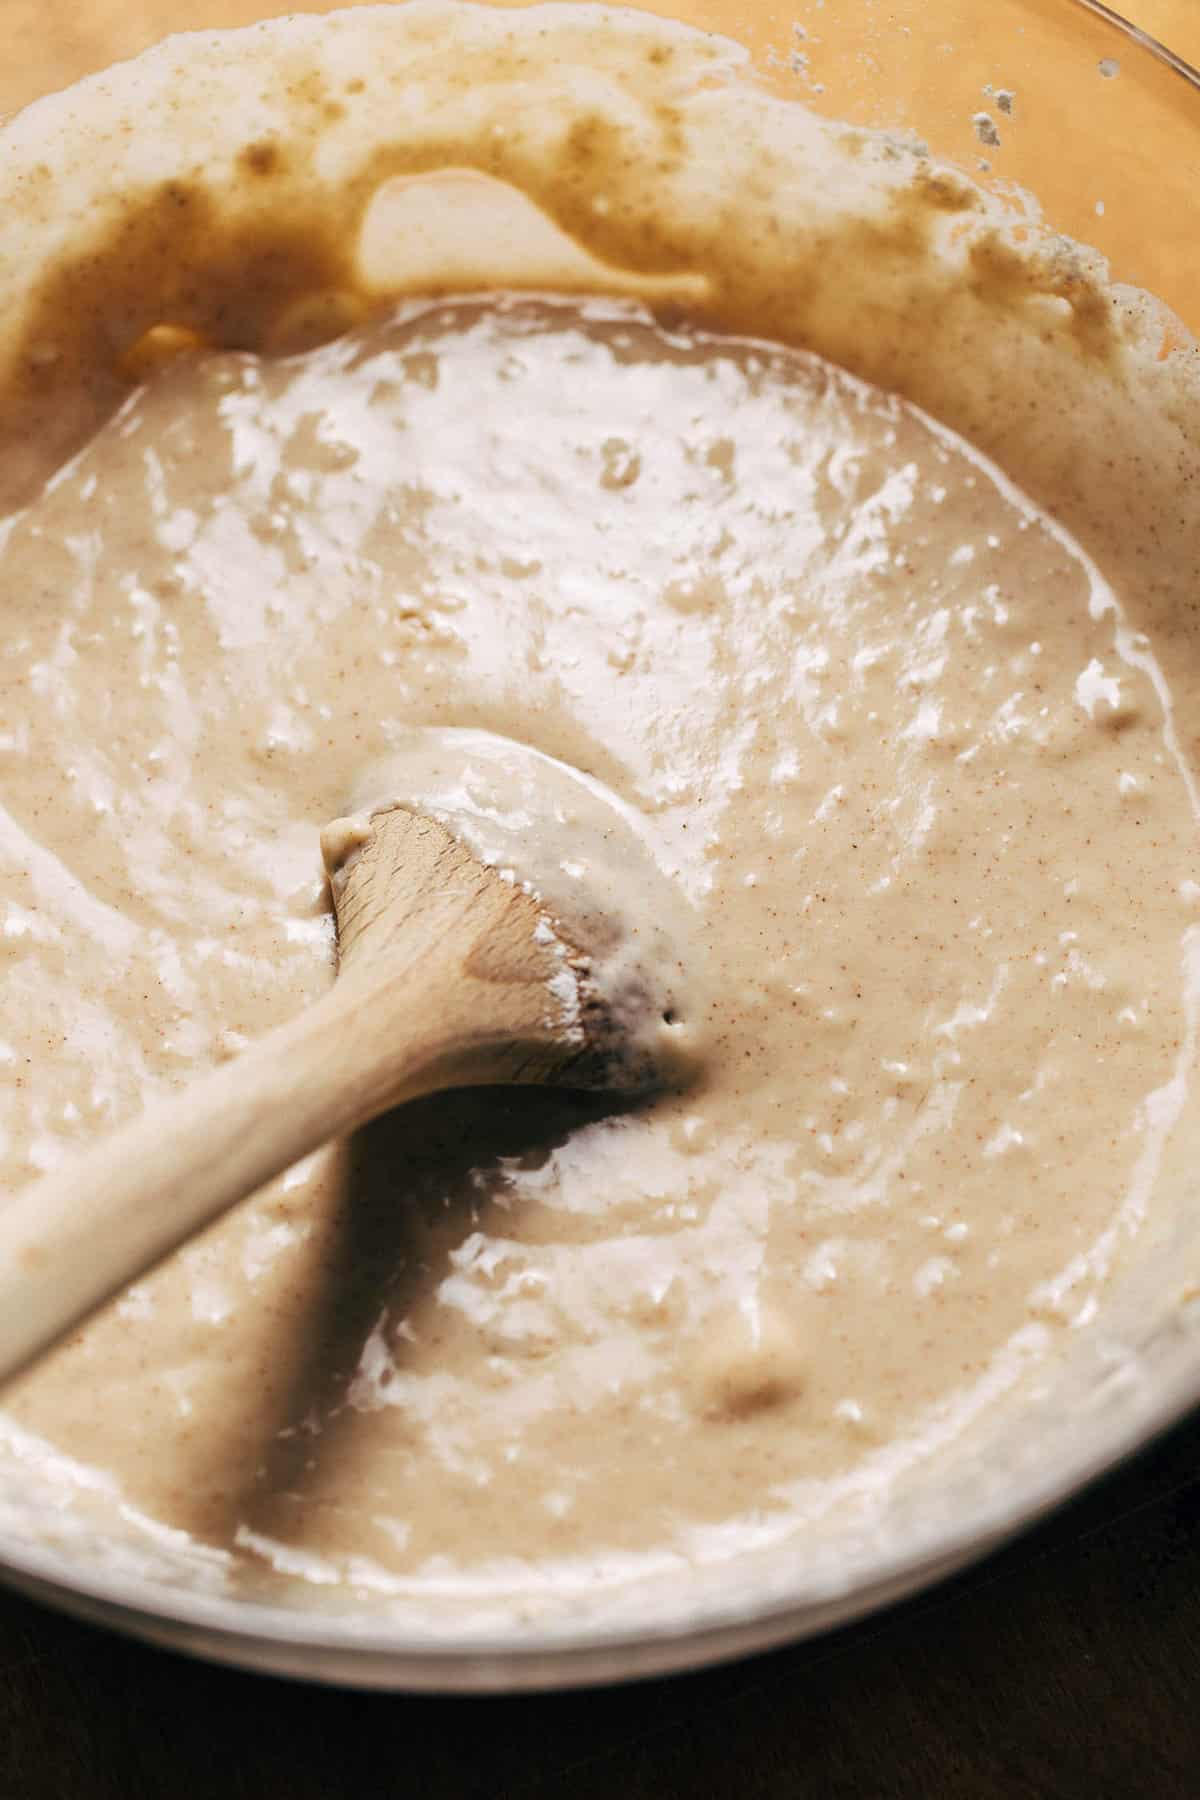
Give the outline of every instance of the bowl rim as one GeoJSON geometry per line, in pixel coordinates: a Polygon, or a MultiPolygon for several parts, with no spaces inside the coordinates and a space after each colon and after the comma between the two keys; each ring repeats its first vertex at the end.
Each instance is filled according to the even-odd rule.
{"type": "Polygon", "coordinates": [[[1200,89],[1200,71],[1156,37],[1101,0],[1068,0],[1070,4],[1089,12],[1129,38],[1193,86],[1200,89]]]}
{"type": "Polygon", "coordinates": [[[934,1521],[889,1555],[879,1557],[865,1582],[806,1595],[797,1586],[781,1597],[740,1599],[732,1592],[661,1620],[618,1625],[563,1623],[493,1632],[463,1631],[451,1640],[388,1629],[378,1616],[326,1617],[299,1609],[188,1591],[142,1577],[108,1577],[82,1570],[57,1551],[0,1544],[0,1582],[71,1613],[158,1644],[249,1669],[337,1685],[442,1693],[546,1691],[690,1670],[810,1637],[878,1611],[986,1556],[1129,1459],[1200,1404],[1200,1362],[1190,1345],[1174,1380],[1153,1389],[1135,1389],[1126,1408],[1112,1410],[1110,1429],[1102,1429],[1015,1491],[996,1488],[987,1502],[964,1514],[949,1531],[934,1521]]]}

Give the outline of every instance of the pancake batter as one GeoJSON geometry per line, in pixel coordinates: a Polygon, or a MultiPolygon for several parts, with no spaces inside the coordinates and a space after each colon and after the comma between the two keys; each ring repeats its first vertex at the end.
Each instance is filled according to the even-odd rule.
{"type": "Polygon", "coordinates": [[[499,1092],[421,1104],[306,1162],[118,1301],[6,1394],[0,1425],[0,1538],[10,1559],[46,1544],[75,1572],[326,1608],[357,1626],[368,1604],[417,1637],[554,1619],[692,1620],[702,1591],[721,1609],[825,1595],[990,1517],[1146,1414],[1150,1339],[1187,1356],[1195,1110],[1195,767],[1200,678],[1197,355],[1177,324],[1075,247],[906,142],[838,128],[763,98],[734,46],[628,12],[414,5],[181,40],[6,124],[0,184],[0,1194],[33,1180],[143,1104],[292,1014],[331,980],[333,942],[318,836],[369,768],[431,726],[515,735],[600,782],[637,815],[673,915],[694,921],[706,1058],[686,1095],[613,1115],[599,1101],[499,1092]],[[524,296],[400,300],[478,287],[524,296]],[[371,197],[394,175],[405,185],[378,217],[371,197]]]}
{"type": "Polygon", "coordinates": [[[684,1097],[609,1118],[593,1103],[497,1093],[409,1109],[350,1149],[316,1156],[136,1288],[6,1396],[19,1426],[110,1472],[139,1511],[270,1572],[387,1591],[568,1582],[801,1521],[937,1449],[1096,1311],[1115,1257],[1144,1217],[1195,1043],[1186,967],[1196,903],[1193,787],[1172,735],[1169,686],[1094,566],[982,458],[910,408],[803,354],[656,326],[636,307],[517,300],[420,305],[293,361],[186,356],[151,382],[4,532],[0,569],[8,627],[0,664],[5,769],[2,1186],[15,1189],[156,1092],[286,1017],[330,980],[332,932],[317,838],[365,766],[422,725],[474,726],[521,738],[601,779],[644,818],[682,906],[694,907],[711,999],[704,1075],[684,1097]]]}

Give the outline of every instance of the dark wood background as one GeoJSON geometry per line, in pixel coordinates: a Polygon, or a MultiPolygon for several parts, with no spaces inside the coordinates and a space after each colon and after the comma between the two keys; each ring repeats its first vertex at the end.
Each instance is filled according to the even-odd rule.
{"type": "Polygon", "coordinates": [[[0,1595],[0,1800],[408,1800],[520,1800],[569,1795],[572,1800],[888,1800],[1196,1800],[1200,1795],[1200,1417],[999,1555],[932,1593],[836,1635],[724,1668],[630,1687],[511,1699],[428,1699],[326,1690],[223,1670],[145,1648],[57,1616],[14,1596],[0,1595]]]}

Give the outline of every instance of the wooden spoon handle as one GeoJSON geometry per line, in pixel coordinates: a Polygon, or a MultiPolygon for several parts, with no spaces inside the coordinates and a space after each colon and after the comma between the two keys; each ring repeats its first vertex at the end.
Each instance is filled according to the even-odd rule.
{"type": "Polygon", "coordinates": [[[225,1210],[313,1150],[403,1102],[445,1088],[493,1082],[536,1082],[579,1073],[580,1036],[552,986],[568,970],[553,940],[537,934],[542,910],[525,892],[481,864],[433,820],[399,811],[384,815],[345,873],[334,877],[341,969],[333,988],[302,1016],[275,1030],[242,1055],[130,1122],[87,1154],[0,1204],[0,1382],[120,1289],[225,1210]]]}
{"type": "MultiPolygon", "coordinates": [[[[236,1060],[218,1067],[183,1091],[149,1108],[89,1152],[0,1204],[0,1382],[8,1377],[107,1298],[232,1205],[321,1145],[359,1125],[381,1108],[380,1086],[359,1054],[363,1015],[377,1004],[377,991],[347,978],[295,1020],[274,1030],[236,1060]]],[[[405,999],[413,1027],[405,1034],[391,1010],[386,1103],[410,1098],[443,1084],[427,1026],[429,986],[417,976],[405,999]]]]}

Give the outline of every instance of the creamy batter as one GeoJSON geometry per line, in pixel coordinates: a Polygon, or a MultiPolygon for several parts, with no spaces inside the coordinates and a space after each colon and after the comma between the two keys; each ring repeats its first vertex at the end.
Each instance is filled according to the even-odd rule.
{"type": "Polygon", "coordinates": [[[149,1097],[292,1013],[331,979],[332,931],[317,838],[364,768],[422,725],[478,726],[523,739],[602,780],[645,820],[662,867],[696,915],[709,1001],[707,1067],[684,1097],[607,1118],[595,1103],[510,1094],[445,1098],[304,1165],[134,1289],[8,1396],[19,1425],[110,1471],[141,1512],[287,1572],[378,1585],[476,1578],[697,1545],[745,1518],[791,1523],[946,1440],[1096,1309],[1115,1255],[1143,1218],[1193,1042],[1183,952],[1196,905],[1193,792],[1171,736],[1168,685],[1088,559],[977,455],[910,408],[802,354],[657,327],[634,308],[518,301],[422,306],[287,363],[232,355],[185,358],[145,388],[4,532],[5,825],[3,1185],[15,1189],[149,1097]]]}
{"type": "MultiPolygon", "coordinates": [[[[51,177],[32,113],[12,129],[31,174],[0,227],[42,245],[48,269],[0,310],[0,605],[0,1192],[29,1183],[147,1102],[293,1014],[332,980],[335,947],[319,838],[378,760],[411,751],[414,729],[499,732],[583,771],[638,821],[654,924],[688,924],[703,1065],[687,1092],[614,1113],[600,1099],[499,1091],[424,1102],[309,1160],[135,1287],[5,1394],[1,1503],[22,1487],[60,1531],[91,1514],[193,1579],[359,1607],[367,1594],[426,1614],[491,1593],[526,1615],[629,1577],[705,1563],[887,1512],[903,1483],[940,1473],[1055,1371],[1107,1313],[1115,1277],[1173,1217],[1190,1160],[1200,882],[1192,737],[1200,663],[1186,597],[1199,545],[1186,507],[1188,388],[1147,304],[1110,295],[1085,255],[1011,248],[970,184],[885,140],[841,134],[732,84],[729,48],[629,15],[409,8],[170,53],[128,77],[138,125],[162,107],[153,172],[125,125],[121,82],[90,92],[98,136],[66,129],[51,177]],[[336,233],[363,181],[461,164],[531,195],[571,240],[536,238],[533,266],[576,299],[513,295],[389,304],[353,282],[336,233]],[[245,100],[246,142],[211,150],[226,83],[245,100]],[[1041,504],[911,400],[921,400],[1018,470],[1041,504]],[[596,287],[651,296],[660,309],[578,295],[596,287]]],[[[443,246],[391,286],[462,287],[476,264],[443,246]]]]}

